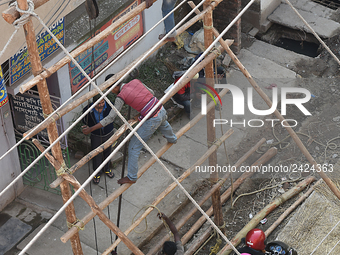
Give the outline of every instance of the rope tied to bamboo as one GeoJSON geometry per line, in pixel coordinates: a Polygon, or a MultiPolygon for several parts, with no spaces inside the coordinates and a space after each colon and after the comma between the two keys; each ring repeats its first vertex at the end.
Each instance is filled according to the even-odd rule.
{"type": "MultiPolygon", "coordinates": [[[[212,53],[216,55],[216,57],[220,56],[222,54],[220,49],[216,48],[218,47],[213,47],[210,51],[210,53],[212,53]]],[[[216,73],[217,75],[217,72],[216,73]]]]}
{"type": "MultiPolygon", "coordinates": [[[[132,224],[133,223],[135,218],[139,213],[141,211],[144,209],[146,210],[147,209],[150,207],[154,208],[159,212],[157,213],[161,214],[161,212],[159,208],[158,209],[155,205],[149,204],[151,205],[147,205],[141,208],[135,215],[132,220],[132,224]]],[[[173,234],[170,229],[168,225],[162,217],[163,224],[165,225],[165,226],[169,234],[170,238],[170,240],[173,236],[173,234]]],[[[139,232],[135,230],[133,230],[134,232],[139,234],[144,233],[147,229],[147,220],[145,217],[144,221],[145,219],[145,228],[144,230],[139,232]]]]}
{"type": "Polygon", "coordinates": [[[66,165],[65,162],[62,162],[60,169],[56,170],[56,173],[58,177],[64,174],[69,173],[67,174],[72,174],[72,173],[66,165]]]}
{"type": "Polygon", "coordinates": [[[9,7],[13,7],[14,6],[19,13],[22,13],[21,17],[14,21],[13,24],[16,29],[22,26],[27,23],[30,19],[31,16],[35,16],[34,12],[34,4],[32,0],[27,0],[28,6],[28,10],[21,10],[18,6],[17,2],[16,1],[9,5],[9,7]]]}
{"type": "Polygon", "coordinates": [[[77,220],[73,223],[71,223],[67,221],[66,220],[67,226],[69,229],[73,227],[75,227],[79,230],[83,230],[85,229],[85,225],[83,221],[77,218],[77,220]],[[82,225],[81,227],[76,224],[80,222],[82,225]]]}

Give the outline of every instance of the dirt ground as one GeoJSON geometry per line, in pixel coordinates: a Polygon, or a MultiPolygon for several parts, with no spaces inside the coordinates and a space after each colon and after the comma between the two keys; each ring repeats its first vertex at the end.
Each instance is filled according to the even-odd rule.
{"type": "MultiPolygon", "coordinates": [[[[312,99],[304,106],[313,114],[307,118],[300,112],[288,108],[286,119],[294,119],[298,121],[298,125],[294,129],[310,153],[319,164],[335,164],[340,156],[340,138],[339,134],[340,114],[338,110],[340,106],[339,98],[340,90],[337,80],[340,74],[339,66],[326,50],[320,50],[320,55],[309,62],[301,62],[290,68],[301,77],[299,86],[308,89],[312,94],[312,99]]],[[[233,199],[242,194],[281,184],[280,186],[262,191],[252,195],[240,197],[232,209],[230,200],[224,204],[222,209],[226,226],[226,236],[231,239],[247,224],[252,217],[283,192],[297,184],[305,176],[314,175],[317,179],[321,178],[309,165],[307,160],[290,137],[285,129],[278,125],[273,128],[269,127],[248,132],[247,136],[229,156],[231,162],[235,162],[244,154],[263,137],[268,141],[273,141],[261,147],[260,152],[266,151],[269,147],[274,146],[278,149],[278,154],[268,162],[272,165],[279,165],[296,166],[296,171],[290,173],[256,174],[250,179],[246,180],[233,195],[233,199]],[[282,181],[291,181],[283,186],[282,181]]],[[[162,87],[162,84],[170,84],[174,81],[171,76],[172,71],[183,69],[182,61],[185,57],[192,56],[183,49],[177,49],[175,45],[168,43],[158,54],[157,58],[143,65],[140,69],[140,78],[156,90],[157,95],[162,95],[166,87],[162,87]]],[[[268,215],[264,224],[259,224],[257,227],[265,231],[299,196],[295,196],[268,215]]],[[[340,56],[339,45],[339,36],[326,40],[326,43],[338,57],[340,56]]],[[[210,184],[205,181],[199,184],[195,196],[196,202],[209,188],[210,184]]],[[[186,233],[191,226],[202,214],[196,213],[180,231],[181,235],[186,233]]],[[[289,220],[292,215],[289,215],[268,238],[269,241],[274,240],[279,232],[289,220]]],[[[217,243],[214,237],[198,254],[210,254],[210,247],[217,243]]],[[[243,164],[250,165],[262,155],[259,153],[255,153],[243,164]]],[[[188,209],[182,208],[179,213],[173,216],[176,223],[188,209]]],[[[224,192],[231,184],[228,179],[220,192],[224,192]]],[[[166,107],[170,113],[173,106],[171,102],[167,102],[166,107]]],[[[247,42],[246,47],[250,45],[252,39],[242,35],[247,42]]],[[[152,240],[144,249],[148,250],[156,240],[152,240]]],[[[207,209],[211,202],[207,202],[202,208],[207,209]]],[[[236,68],[233,64],[230,68],[236,68]]],[[[290,97],[298,96],[294,94],[290,97]]],[[[221,247],[225,245],[224,241],[221,247]]]]}

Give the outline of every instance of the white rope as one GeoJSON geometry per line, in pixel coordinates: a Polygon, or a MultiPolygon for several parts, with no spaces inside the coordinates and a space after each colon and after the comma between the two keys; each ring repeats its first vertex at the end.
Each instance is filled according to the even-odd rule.
{"type": "MultiPolygon", "coordinates": [[[[121,58],[147,35],[161,23],[165,19],[173,12],[177,10],[180,6],[186,2],[186,0],[175,7],[174,10],[168,14],[158,22],[142,36],[136,41],[126,50],[111,62],[102,70],[95,76],[94,75],[93,80],[95,80],[109,68],[121,58]]],[[[40,160],[51,147],[61,140],[64,135],[67,131],[71,129],[70,126],[64,133],[59,136],[60,138],[54,143],[49,146],[43,154],[42,154],[31,164],[18,176],[0,193],[0,197],[24,175],[34,164],[40,160]]],[[[79,90],[73,95],[54,111],[55,112],[61,109],[67,104],[80,94],[92,81],[89,81],[79,90]]],[[[26,140],[24,136],[21,140],[16,143],[13,147],[0,157],[0,161],[24,141],[26,140]]],[[[28,133],[27,136],[29,136],[37,129],[41,126],[48,120],[53,116],[51,114],[28,133]]],[[[95,106],[91,106],[90,110],[91,109],[95,106]]],[[[75,123],[78,123],[77,119],[75,123]]],[[[72,129],[74,126],[72,124],[72,129]]]]}
{"type": "Polygon", "coordinates": [[[330,252],[326,254],[329,255],[335,248],[339,243],[340,241],[340,239],[333,247],[330,251],[330,252]]]}
{"type": "Polygon", "coordinates": [[[330,234],[337,226],[340,222],[339,220],[337,223],[328,233],[320,242],[312,252],[310,255],[312,255],[323,242],[330,234]]]}
{"type": "MultiPolygon", "coordinates": [[[[52,223],[66,207],[79,193],[91,180],[108,162],[112,157],[138,129],[153,113],[155,109],[157,109],[165,100],[166,94],[156,105],[142,120],[116,148],[110,155],[93,173],[83,184],[79,189],[50,220],[25,247],[19,254],[23,254],[40,236],[52,223]]],[[[149,150],[152,155],[171,177],[183,191],[186,195],[193,203],[197,208],[206,218],[221,236],[222,236],[238,255],[240,254],[229,240],[202,209],[172,174],[147,145],[141,138],[142,144],[149,150]]],[[[202,55],[194,64],[196,65],[211,49],[222,37],[230,28],[243,14],[252,4],[256,0],[251,0],[247,5],[236,17],[226,29],[215,40],[202,55]]],[[[106,95],[111,91],[109,90],[104,94],[99,90],[102,95],[100,99],[106,99],[106,95]]],[[[188,16],[192,14],[205,0],[203,0],[200,4],[195,7],[188,15],[188,16]]],[[[165,37],[153,47],[148,51],[150,52],[161,42],[167,38],[165,37]]],[[[124,76],[113,86],[112,86],[111,90],[125,78],[124,76]]],[[[120,117],[121,115],[114,106],[113,108],[120,117]]],[[[177,27],[176,25],[169,33],[171,34],[177,27]]],[[[174,86],[170,91],[172,91],[179,86],[174,86]]],[[[184,76],[177,82],[180,83],[184,78],[184,76]]],[[[188,73],[194,67],[192,66],[186,73],[188,73]]],[[[126,122],[125,118],[123,116],[122,120],[126,122]]],[[[138,63],[129,70],[131,71],[138,63]]],[[[87,114],[87,110],[83,115],[87,114]]],[[[180,23],[184,22],[182,19],[180,23]]],[[[129,128],[132,127],[128,124],[129,128]]],[[[98,103],[101,100],[97,100],[98,103]]],[[[93,84],[95,87],[97,85],[93,84]]]]}
{"type": "Polygon", "coordinates": [[[317,39],[331,55],[338,63],[340,66],[340,61],[337,57],[331,50],[322,40],[315,31],[307,22],[299,13],[296,9],[289,1],[290,0],[285,0],[287,3],[299,17],[303,22],[311,31],[313,34],[317,39]]]}

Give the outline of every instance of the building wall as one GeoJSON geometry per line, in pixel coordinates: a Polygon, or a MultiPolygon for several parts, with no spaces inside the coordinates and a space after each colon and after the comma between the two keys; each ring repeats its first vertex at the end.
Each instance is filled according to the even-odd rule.
{"type": "MultiPolygon", "coordinates": [[[[1,121],[0,130],[0,156],[4,155],[8,151],[16,144],[14,130],[12,122],[12,117],[9,104],[8,102],[7,104],[0,108],[0,123],[1,121]]],[[[21,172],[21,170],[17,150],[16,148],[5,156],[0,162],[0,191],[4,190],[21,172]]],[[[0,211],[21,193],[23,189],[23,184],[21,179],[10,188],[1,196],[0,203],[0,211]]]]}

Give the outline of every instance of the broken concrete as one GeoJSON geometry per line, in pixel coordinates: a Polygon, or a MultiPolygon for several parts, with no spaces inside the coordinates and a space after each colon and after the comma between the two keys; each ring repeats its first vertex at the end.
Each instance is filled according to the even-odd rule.
{"type": "MultiPolygon", "coordinates": [[[[325,38],[329,38],[337,34],[340,30],[340,25],[339,23],[324,17],[322,17],[327,15],[320,16],[316,14],[323,11],[314,12],[315,8],[307,8],[311,10],[307,11],[301,9],[297,9],[300,14],[315,31],[320,37],[325,38]]],[[[306,26],[300,18],[289,5],[283,3],[267,18],[272,22],[298,30],[302,30],[308,33],[312,33],[306,26]]]]}

